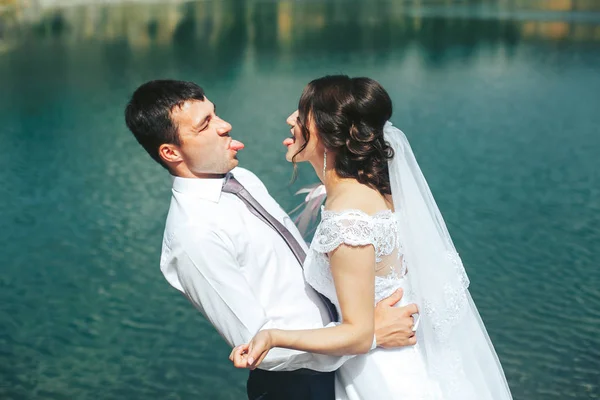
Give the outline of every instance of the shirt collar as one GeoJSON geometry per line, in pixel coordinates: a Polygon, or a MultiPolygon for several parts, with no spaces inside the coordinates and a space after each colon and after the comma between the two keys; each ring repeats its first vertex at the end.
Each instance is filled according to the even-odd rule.
{"type": "Polygon", "coordinates": [[[175,176],[171,176],[173,190],[179,193],[188,194],[217,203],[219,201],[225,178],[184,178],[175,176]]]}

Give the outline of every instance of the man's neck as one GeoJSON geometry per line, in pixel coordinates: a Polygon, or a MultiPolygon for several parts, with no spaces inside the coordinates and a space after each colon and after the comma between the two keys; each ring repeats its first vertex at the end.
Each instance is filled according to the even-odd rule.
{"type": "Polygon", "coordinates": [[[183,178],[194,179],[223,179],[226,175],[227,174],[219,173],[220,174],[214,173],[197,173],[195,174],[190,171],[188,171],[182,172],[180,171],[172,175],[183,178]]]}

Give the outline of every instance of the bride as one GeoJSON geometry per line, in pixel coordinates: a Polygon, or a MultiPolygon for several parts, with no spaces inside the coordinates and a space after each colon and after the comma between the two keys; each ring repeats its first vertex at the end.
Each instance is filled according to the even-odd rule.
{"type": "Polygon", "coordinates": [[[336,326],[320,329],[295,331],[268,329],[258,332],[251,342],[237,349],[246,358],[248,368],[256,368],[273,346],[331,355],[358,355],[345,363],[337,372],[336,395],[338,399],[374,399],[503,400],[512,398],[500,363],[468,290],[469,281],[435,202],[404,134],[388,122],[392,114],[392,102],[386,91],[373,79],[342,76],[327,76],[309,83],[302,94],[297,111],[288,118],[293,136],[283,141],[288,148],[286,158],[293,162],[310,162],[326,188],[327,199],[304,266],[306,281],[334,303],[342,320],[336,326]],[[374,304],[399,288],[405,290],[401,305],[414,302],[420,306],[420,318],[416,319],[417,344],[411,347],[372,350],[374,304]]]}

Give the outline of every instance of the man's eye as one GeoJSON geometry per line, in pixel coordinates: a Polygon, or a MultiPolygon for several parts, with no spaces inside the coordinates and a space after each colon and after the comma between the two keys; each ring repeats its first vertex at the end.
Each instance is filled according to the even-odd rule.
{"type": "Polygon", "coordinates": [[[210,124],[210,120],[208,120],[199,130],[199,131],[203,131],[207,129],[208,128],[210,124]]]}

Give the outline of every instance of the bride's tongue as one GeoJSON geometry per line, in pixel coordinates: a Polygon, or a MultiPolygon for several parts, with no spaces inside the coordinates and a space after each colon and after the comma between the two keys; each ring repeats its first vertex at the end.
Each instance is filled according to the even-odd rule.
{"type": "Polygon", "coordinates": [[[294,139],[292,138],[287,138],[283,141],[283,145],[288,147],[294,143],[294,139]]]}
{"type": "Polygon", "coordinates": [[[236,151],[240,150],[244,148],[244,144],[241,142],[236,140],[232,140],[229,145],[229,148],[232,150],[236,151]]]}

